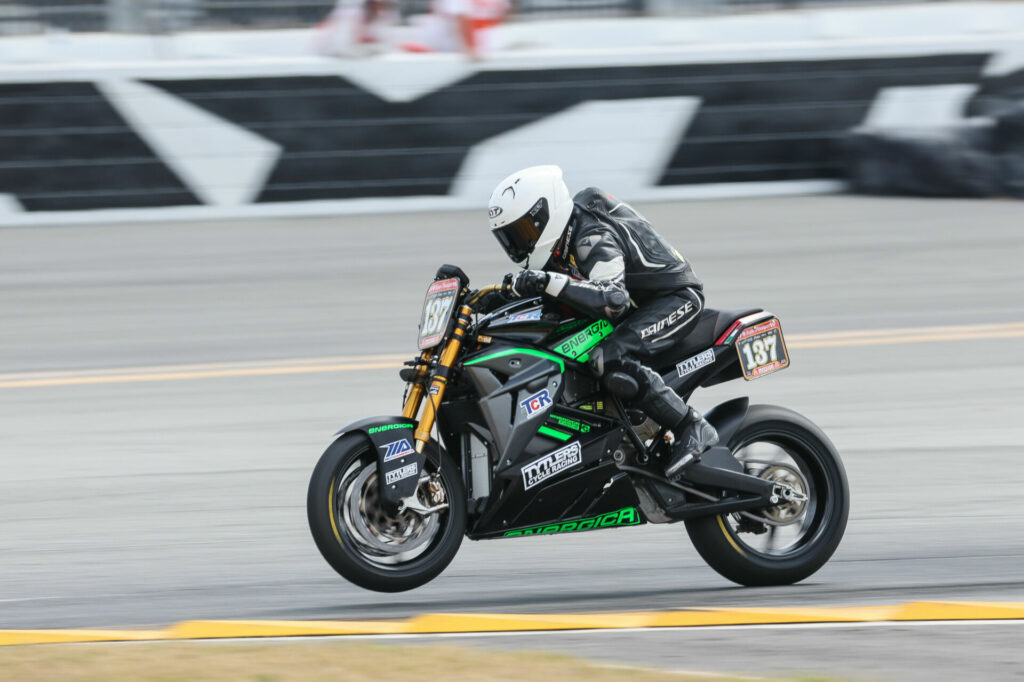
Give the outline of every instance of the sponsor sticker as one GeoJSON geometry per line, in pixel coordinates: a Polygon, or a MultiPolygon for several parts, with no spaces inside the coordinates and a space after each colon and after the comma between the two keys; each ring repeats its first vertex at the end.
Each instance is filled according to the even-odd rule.
{"type": "Polygon", "coordinates": [[[744,328],[737,341],[741,340],[776,329],[780,328],[779,320],[776,318],[772,319],[762,323],[744,328]]]}
{"type": "Polygon", "coordinates": [[[582,462],[582,451],[580,443],[576,441],[526,465],[522,469],[524,488],[528,490],[547,479],[560,473],[582,462]]]}
{"type": "Polygon", "coordinates": [[[400,480],[416,475],[418,472],[418,464],[413,463],[385,473],[385,480],[386,484],[392,484],[400,480]]]}
{"type": "Polygon", "coordinates": [[[503,211],[502,207],[498,206],[493,206],[489,208],[489,217],[494,218],[500,215],[503,211]]]}
{"type": "Polygon", "coordinates": [[[520,402],[520,406],[524,408],[526,412],[526,418],[529,419],[535,416],[553,403],[547,388],[542,390],[528,397],[524,400],[520,402]]]}
{"type": "Polygon", "coordinates": [[[542,310],[540,309],[517,314],[508,318],[507,322],[527,321],[540,320],[542,317],[542,310]]]}
{"type": "Polygon", "coordinates": [[[389,461],[416,453],[408,439],[402,439],[398,440],[379,447],[385,450],[383,461],[389,461]]]}
{"type": "Polygon", "coordinates": [[[699,369],[715,362],[715,354],[712,349],[708,349],[679,363],[676,366],[679,377],[682,377],[692,373],[699,369]]]}
{"type": "Polygon", "coordinates": [[[694,310],[693,304],[688,301],[684,305],[680,306],[665,318],[641,330],[640,335],[641,339],[645,339],[650,336],[672,325],[690,315],[694,310]]]}

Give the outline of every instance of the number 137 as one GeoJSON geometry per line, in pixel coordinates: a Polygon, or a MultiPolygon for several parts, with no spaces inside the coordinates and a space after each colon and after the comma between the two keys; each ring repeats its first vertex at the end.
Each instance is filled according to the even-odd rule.
{"type": "Polygon", "coordinates": [[[742,351],[746,359],[747,369],[751,370],[769,363],[769,361],[774,362],[778,362],[777,337],[773,335],[760,339],[754,341],[743,346],[742,351]]]}

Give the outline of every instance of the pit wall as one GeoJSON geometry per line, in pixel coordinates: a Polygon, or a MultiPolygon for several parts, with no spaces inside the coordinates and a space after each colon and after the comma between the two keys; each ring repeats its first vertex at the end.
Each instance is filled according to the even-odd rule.
{"type": "Polygon", "coordinates": [[[807,41],[743,46],[698,46],[508,53],[475,64],[454,55],[390,55],[361,60],[312,57],[11,65],[0,68],[0,224],[152,218],[328,214],[335,212],[481,208],[496,181],[519,167],[541,163],[560,163],[572,188],[595,184],[631,201],[836,191],[844,186],[843,138],[851,128],[916,129],[949,126],[963,120],[973,101],[1024,81],[1024,34],[1001,33],[983,37],[807,41]]]}

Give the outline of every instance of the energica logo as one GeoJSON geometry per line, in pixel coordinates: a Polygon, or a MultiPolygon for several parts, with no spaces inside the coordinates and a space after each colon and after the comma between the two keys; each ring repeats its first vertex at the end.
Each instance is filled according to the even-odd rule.
{"type": "Polygon", "coordinates": [[[504,533],[504,537],[571,532],[575,532],[620,526],[639,525],[641,522],[637,508],[630,507],[597,516],[573,521],[563,522],[548,525],[508,531],[504,533]]]}
{"type": "Polygon", "coordinates": [[[384,457],[385,462],[415,453],[415,451],[407,439],[401,439],[379,447],[385,450],[384,457]]]}
{"type": "Polygon", "coordinates": [[[553,403],[547,389],[543,389],[520,402],[520,406],[524,408],[528,419],[532,418],[538,414],[553,403]]]}
{"type": "Polygon", "coordinates": [[[406,424],[398,423],[400,424],[394,424],[372,427],[367,431],[370,435],[395,429],[412,428],[414,425],[410,423],[406,424]]]}

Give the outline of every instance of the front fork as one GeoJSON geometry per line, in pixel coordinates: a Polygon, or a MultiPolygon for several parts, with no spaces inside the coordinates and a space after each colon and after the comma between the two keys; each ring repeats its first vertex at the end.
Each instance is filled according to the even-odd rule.
{"type": "Polygon", "coordinates": [[[424,397],[428,398],[422,414],[417,422],[414,434],[416,452],[422,452],[430,439],[430,434],[436,420],[437,410],[442,402],[452,367],[457,358],[472,316],[472,309],[467,305],[463,305],[460,309],[452,334],[441,352],[436,369],[430,378],[429,386],[425,380],[430,370],[431,351],[426,349],[421,356],[420,362],[412,387],[403,409],[403,418],[415,419],[420,410],[424,397]]]}

